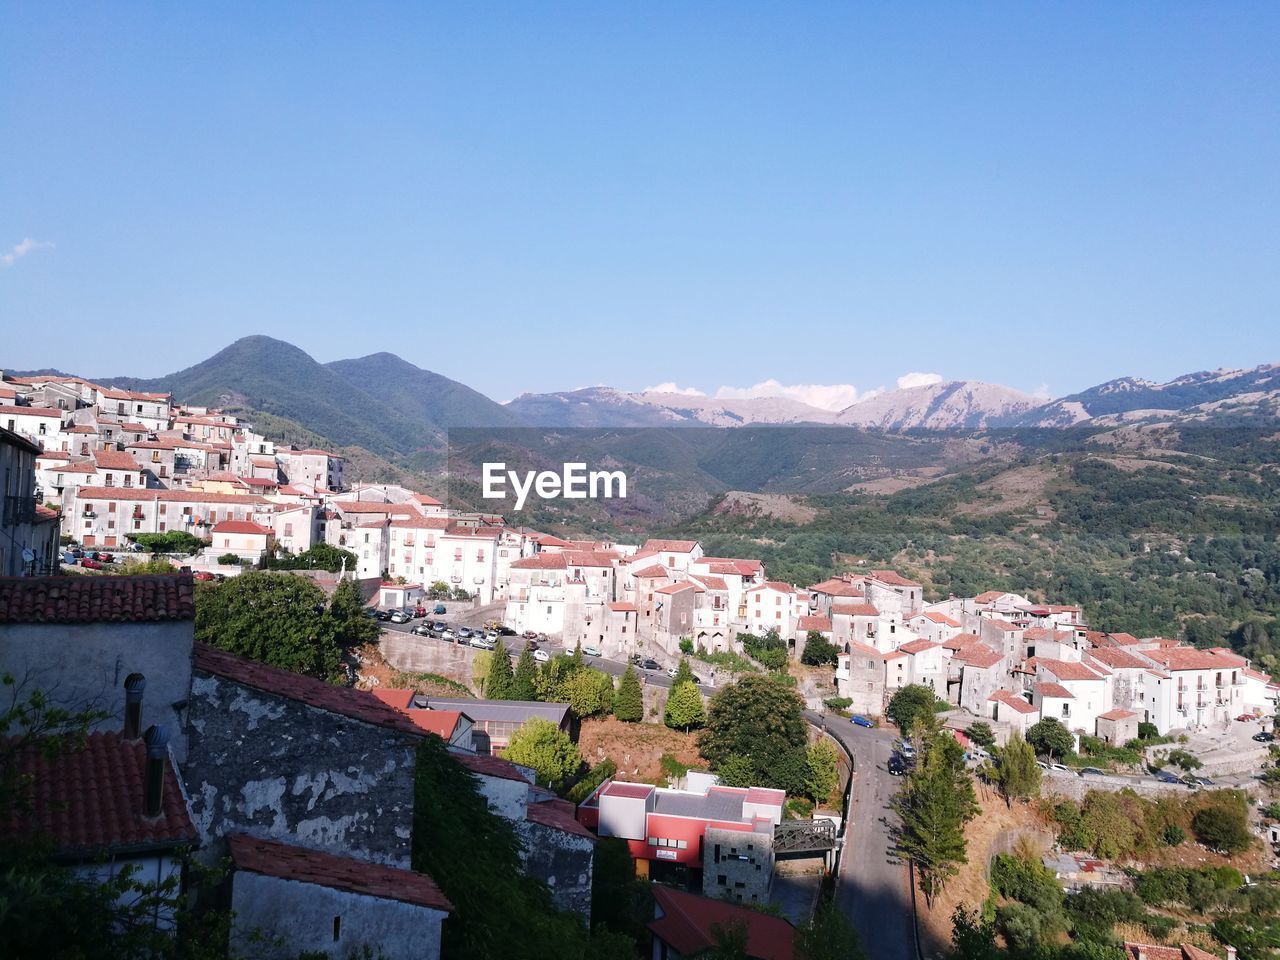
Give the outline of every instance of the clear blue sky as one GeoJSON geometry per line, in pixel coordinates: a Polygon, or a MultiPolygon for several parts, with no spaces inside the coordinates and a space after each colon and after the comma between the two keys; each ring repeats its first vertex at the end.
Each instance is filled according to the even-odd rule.
{"type": "Polygon", "coordinates": [[[498,397],[605,382],[633,390],[665,380],[706,390],[775,378],[785,384],[851,384],[865,391],[917,370],[1064,393],[1122,374],[1164,379],[1191,370],[1280,359],[1280,3],[724,4],[68,4],[0,3],[0,367],[56,366],[89,374],[159,375],[193,363],[250,332],[291,340],[322,361],[388,350],[498,397]]]}

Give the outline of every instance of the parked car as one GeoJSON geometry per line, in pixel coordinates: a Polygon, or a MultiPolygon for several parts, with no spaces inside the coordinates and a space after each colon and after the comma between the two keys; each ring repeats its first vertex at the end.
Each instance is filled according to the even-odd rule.
{"type": "Polygon", "coordinates": [[[639,665],[643,670],[650,671],[655,671],[661,669],[659,664],[651,658],[645,658],[640,661],[639,665]]]}
{"type": "Polygon", "coordinates": [[[408,611],[402,610],[396,610],[391,612],[388,618],[391,622],[398,624],[402,624],[411,622],[412,616],[408,611]]]}
{"type": "Polygon", "coordinates": [[[1259,719],[1259,717],[1253,714],[1246,713],[1236,717],[1235,720],[1241,722],[1250,722],[1259,719]]]}
{"type": "Polygon", "coordinates": [[[1036,762],[1037,766],[1043,770],[1048,771],[1050,768],[1049,764],[1046,761],[1038,760],[1036,762]]]}
{"type": "Polygon", "coordinates": [[[1198,786],[1205,787],[1211,787],[1216,785],[1213,780],[1207,777],[1195,776],[1193,779],[1195,780],[1198,786]]]}
{"type": "Polygon", "coordinates": [[[1269,743],[1275,740],[1274,734],[1267,732],[1260,732],[1253,735],[1252,740],[1262,743],[1269,743]]]}
{"type": "Polygon", "coordinates": [[[517,631],[510,627],[501,624],[497,629],[497,631],[500,635],[505,637],[510,636],[517,636],[517,631]]]}
{"type": "Polygon", "coordinates": [[[539,649],[539,643],[533,639],[524,639],[524,649],[535,651],[539,649]]]}
{"type": "Polygon", "coordinates": [[[1081,777],[1088,776],[1101,776],[1105,775],[1105,771],[1095,767],[1087,767],[1079,769],[1078,773],[1081,777]]]}
{"type": "Polygon", "coordinates": [[[474,634],[470,640],[470,646],[474,648],[489,650],[493,650],[497,644],[480,634],[474,634]]]}
{"type": "Polygon", "coordinates": [[[524,639],[529,640],[536,640],[538,637],[538,632],[531,630],[526,630],[521,635],[524,639]]]}
{"type": "Polygon", "coordinates": [[[1071,769],[1065,765],[1060,763],[1050,763],[1050,769],[1058,772],[1071,773],[1071,769]]]}
{"type": "Polygon", "coordinates": [[[581,648],[583,654],[586,656],[598,658],[602,656],[602,651],[597,647],[590,645],[585,645],[581,648]]]}
{"type": "Polygon", "coordinates": [[[445,621],[440,621],[438,620],[431,624],[434,630],[439,631],[443,631],[447,629],[448,625],[445,621]]]}
{"type": "Polygon", "coordinates": [[[895,754],[890,757],[887,766],[888,771],[891,776],[902,776],[906,770],[906,764],[899,755],[895,754]]]}
{"type": "Polygon", "coordinates": [[[92,555],[94,559],[102,563],[114,563],[114,556],[111,554],[99,551],[92,555]]]}
{"type": "Polygon", "coordinates": [[[432,632],[430,625],[425,623],[422,623],[414,626],[411,631],[412,634],[420,636],[430,636],[432,632]]]}
{"type": "Polygon", "coordinates": [[[412,610],[412,616],[416,619],[425,617],[427,614],[427,608],[421,604],[416,604],[412,610]]]}
{"type": "Polygon", "coordinates": [[[874,728],[874,723],[864,716],[855,714],[850,717],[850,722],[854,725],[865,728],[874,728]]]}
{"type": "Polygon", "coordinates": [[[363,613],[366,618],[377,620],[378,618],[378,610],[375,608],[365,608],[363,613]]]}
{"type": "Polygon", "coordinates": [[[1160,770],[1155,773],[1156,779],[1162,783],[1183,785],[1183,781],[1177,776],[1165,770],[1160,770]]]}
{"type": "Polygon", "coordinates": [[[72,547],[68,552],[74,557],[78,560],[86,555],[83,549],[79,547],[72,547]]]}
{"type": "Polygon", "coordinates": [[[86,569],[103,569],[103,564],[99,561],[92,558],[85,558],[80,561],[80,566],[86,569]]]}
{"type": "Polygon", "coordinates": [[[458,627],[456,632],[460,639],[470,639],[474,633],[470,628],[464,627],[458,627]]]}
{"type": "Polygon", "coordinates": [[[208,571],[198,571],[193,574],[193,578],[197,581],[207,582],[215,580],[214,574],[208,571]]]}
{"type": "Polygon", "coordinates": [[[677,667],[669,667],[666,671],[667,676],[674,679],[677,675],[679,671],[677,667]]]}
{"type": "Polygon", "coordinates": [[[433,615],[445,615],[447,612],[445,605],[441,604],[436,604],[433,610],[433,615]]]}
{"type": "Polygon", "coordinates": [[[389,622],[392,617],[391,611],[383,610],[379,610],[377,613],[377,619],[382,622],[389,622]]]}
{"type": "Polygon", "coordinates": [[[453,642],[457,639],[455,633],[450,629],[447,628],[440,632],[440,639],[450,642],[453,642]]]}
{"type": "Polygon", "coordinates": [[[537,649],[533,651],[533,659],[540,663],[544,663],[550,661],[550,654],[544,649],[537,649]]]}

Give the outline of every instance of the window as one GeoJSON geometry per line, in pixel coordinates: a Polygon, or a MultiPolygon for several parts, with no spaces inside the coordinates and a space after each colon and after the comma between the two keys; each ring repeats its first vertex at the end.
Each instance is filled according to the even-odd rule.
{"type": "Polygon", "coordinates": [[[115,529],[115,521],[113,520],[109,520],[107,525],[109,530],[110,529],[115,529]]]}
{"type": "Polygon", "coordinates": [[[134,520],[134,530],[141,530],[141,520],[134,520]]]}
{"type": "Polygon", "coordinates": [[[132,486],[132,475],[126,474],[124,477],[124,486],[127,488],[132,486]]]}
{"type": "Polygon", "coordinates": [[[39,435],[46,435],[47,430],[45,422],[41,422],[38,426],[38,431],[37,431],[39,435]]]}
{"type": "Polygon", "coordinates": [[[105,486],[109,487],[114,486],[114,475],[111,473],[107,473],[105,480],[105,486]]]}
{"type": "Polygon", "coordinates": [[[339,914],[333,917],[333,941],[338,942],[340,938],[341,928],[341,918],[339,914]]]}
{"type": "Polygon", "coordinates": [[[116,502],[108,502],[108,512],[112,513],[116,512],[116,502]]]}
{"type": "Polygon", "coordinates": [[[289,537],[293,536],[293,527],[292,523],[286,523],[284,529],[284,536],[289,537]]]}
{"type": "Polygon", "coordinates": [[[162,533],[166,530],[166,522],[160,520],[159,525],[159,529],[162,533]]]}
{"type": "Polygon", "coordinates": [[[454,555],[454,561],[458,562],[462,561],[463,557],[463,549],[459,547],[455,548],[454,555]]]}

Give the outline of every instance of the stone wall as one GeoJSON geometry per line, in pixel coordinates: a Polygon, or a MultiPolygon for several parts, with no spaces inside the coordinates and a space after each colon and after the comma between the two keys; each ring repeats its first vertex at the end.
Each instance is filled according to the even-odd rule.
{"type": "Polygon", "coordinates": [[[512,823],[523,845],[522,857],[526,872],[548,884],[557,909],[579,913],[589,928],[590,924],[594,844],[592,839],[541,824],[527,821],[517,821],[512,823]]]}
{"type": "Polygon", "coordinates": [[[332,713],[196,670],[193,675],[187,725],[189,757],[182,771],[192,816],[203,843],[202,855],[214,860],[225,851],[224,834],[236,831],[395,866],[408,867],[414,803],[415,737],[332,713]]]}
{"type": "Polygon", "coordinates": [[[768,903],[774,868],[773,838],[771,833],[748,832],[708,827],[703,836],[703,895],[716,899],[728,899],[744,903],[768,903]]]}

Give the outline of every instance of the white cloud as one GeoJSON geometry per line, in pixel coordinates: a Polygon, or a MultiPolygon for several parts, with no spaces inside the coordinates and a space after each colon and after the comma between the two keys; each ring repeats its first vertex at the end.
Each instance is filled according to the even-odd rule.
{"type": "Polygon", "coordinates": [[[717,399],[740,399],[782,397],[798,401],[824,410],[840,410],[857,401],[860,397],[857,388],[848,384],[809,384],[785,385],[773,378],[749,387],[722,386],[714,393],[717,399]]]}
{"type": "Polygon", "coordinates": [[[1035,399],[1048,400],[1052,398],[1048,384],[1045,382],[1036,387],[1031,394],[1035,399]]]}
{"type": "Polygon", "coordinates": [[[646,393],[652,392],[676,394],[688,396],[705,396],[705,393],[697,388],[689,387],[682,388],[673,382],[665,382],[657,385],[644,387],[641,392],[646,393]]]}
{"type": "Polygon", "coordinates": [[[928,386],[943,382],[944,378],[938,373],[910,372],[899,377],[896,382],[899,389],[906,389],[915,387],[928,386]]]}
{"type": "Polygon", "coordinates": [[[7,267],[13,266],[16,261],[31,252],[42,249],[52,248],[54,243],[38,241],[31,238],[25,238],[8,251],[0,254],[0,266],[7,267]]]}

